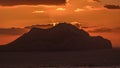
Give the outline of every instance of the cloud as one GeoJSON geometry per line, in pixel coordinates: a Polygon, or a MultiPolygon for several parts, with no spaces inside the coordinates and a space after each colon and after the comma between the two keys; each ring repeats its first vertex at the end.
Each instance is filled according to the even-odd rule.
{"type": "Polygon", "coordinates": [[[66,0],[0,0],[0,5],[3,6],[8,6],[21,5],[61,5],[66,3],[66,0]]]}
{"type": "Polygon", "coordinates": [[[120,6],[118,5],[105,5],[104,7],[108,9],[120,9],[120,6]]]}
{"type": "Polygon", "coordinates": [[[88,31],[91,32],[99,33],[110,32],[120,32],[120,27],[111,28],[103,27],[105,28],[101,27],[103,28],[98,28],[88,31]]]}
{"type": "Polygon", "coordinates": [[[116,30],[118,32],[120,32],[120,27],[117,27],[113,29],[116,30]]]}
{"type": "Polygon", "coordinates": [[[98,26],[82,26],[83,29],[88,29],[92,28],[93,29],[97,27],[100,27],[98,26]]]}
{"type": "Polygon", "coordinates": [[[85,11],[85,9],[82,9],[78,8],[74,10],[74,12],[78,12],[85,11]]]}
{"type": "Polygon", "coordinates": [[[44,29],[45,27],[45,29],[53,27],[53,24],[35,24],[37,25],[33,25],[24,27],[26,29],[39,28],[40,28],[44,29]]]}
{"type": "Polygon", "coordinates": [[[94,0],[92,1],[101,2],[100,0],[99,0],[94,0]]]}
{"type": "Polygon", "coordinates": [[[88,32],[101,32],[99,33],[106,32],[111,32],[113,30],[109,28],[99,28],[95,29],[91,31],[88,32]]]}
{"type": "Polygon", "coordinates": [[[67,9],[63,8],[58,8],[55,10],[60,11],[65,11],[67,9]]]}
{"type": "Polygon", "coordinates": [[[88,10],[97,10],[95,11],[100,10],[105,10],[107,8],[101,7],[95,7],[87,5],[87,6],[84,7],[88,10]]]}
{"type": "Polygon", "coordinates": [[[102,2],[99,0],[88,0],[88,2],[102,2]]]}
{"type": "Polygon", "coordinates": [[[38,10],[40,11],[34,11],[31,13],[44,13],[46,11],[42,10],[38,10]]]}
{"type": "Polygon", "coordinates": [[[27,33],[27,30],[22,28],[0,28],[0,34],[3,35],[20,35],[25,33],[26,31],[27,33]]]}
{"type": "Polygon", "coordinates": [[[120,30],[120,27],[117,27],[114,29],[119,30],[120,30]]]}

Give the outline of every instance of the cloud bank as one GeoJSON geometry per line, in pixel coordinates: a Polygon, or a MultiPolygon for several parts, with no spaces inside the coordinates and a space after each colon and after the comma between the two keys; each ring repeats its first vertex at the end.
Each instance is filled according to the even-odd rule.
{"type": "Polygon", "coordinates": [[[9,29],[5,28],[0,28],[0,34],[5,35],[20,35],[25,33],[26,31],[27,33],[27,30],[20,28],[7,28],[9,29]]]}
{"type": "Polygon", "coordinates": [[[118,32],[116,33],[120,32],[120,27],[113,28],[103,27],[105,28],[101,27],[103,28],[98,28],[88,31],[91,32],[98,33],[111,32],[118,32]]]}
{"type": "Polygon", "coordinates": [[[66,3],[66,0],[0,0],[0,5],[3,6],[8,6],[21,5],[61,5],[66,3]]]}
{"type": "Polygon", "coordinates": [[[120,6],[118,5],[105,5],[104,7],[108,9],[120,9],[120,6]]]}

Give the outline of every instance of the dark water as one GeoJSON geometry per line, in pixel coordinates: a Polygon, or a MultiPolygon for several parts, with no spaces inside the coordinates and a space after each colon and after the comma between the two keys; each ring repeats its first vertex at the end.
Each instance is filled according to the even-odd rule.
{"type": "Polygon", "coordinates": [[[46,67],[51,68],[62,68],[60,67],[67,68],[120,68],[120,50],[118,49],[110,49],[108,50],[99,50],[85,51],[75,52],[77,51],[73,52],[0,52],[0,68],[48,68],[46,67]]]}
{"type": "Polygon", "coordinates": [[[1,66],[0,67],[3,68],[120,68],[120,66],[97,66],[91,67],[93,66],[87,66],[75,67],[68,67],[70,66],[66,67],[63,66],[59,67],[44,67],[37,65],[9,65],[7,66],[3,65],[1,66]]]}

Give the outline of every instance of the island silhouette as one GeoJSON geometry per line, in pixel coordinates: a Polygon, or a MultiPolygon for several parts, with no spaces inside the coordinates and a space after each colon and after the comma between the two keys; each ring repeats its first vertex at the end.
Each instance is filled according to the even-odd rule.
{"type": "Polygon", "coordinates": [[[90,36],[88,32],[87,32],[82,29],[80,29],[73,25],[68,23],[60,23],[55,26],[51,28],[46,29],[36,28],[35,27],[33,28],[28,32],[24,34],[20,37],[14,41],[6,45],[2,46],[0,46],[0,51],[77,51],[84,50],[101,49],[112,49],[112,46],[111,41],[100,36],[90,36]]]}

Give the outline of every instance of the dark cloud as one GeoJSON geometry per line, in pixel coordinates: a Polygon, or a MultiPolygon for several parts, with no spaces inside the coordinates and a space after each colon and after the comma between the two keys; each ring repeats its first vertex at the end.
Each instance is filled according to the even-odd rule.
{"type": "Polygon", "coordinates": [[[120,9],[120,6],[118,5],[106,5],[103,7],[110,9],[120,9]]]}
{"type": "Polygon", "coordinates": [[[81,28],[85,29],[94,28],[99,27],[97,26],[81,26],[81,28]]]}
{"type": "Polygon", "coordinates": [[[53,27],[53,24],[43,24],[39,25],[41,24],[35,24],[37,25],[33,25],[24,27],[26,29],[39,28],[43,29],[42,28],[44,29],[45,27],[45,29],[53,27]]]}
{"type": "Polygon", "coordinates": [[[120,27],[117,27],[113,30],[117,30],[115,31],[120,32],[120,27]]]}
{"type": "Polygon", "coordinates": [[[120,27],[113,28],[109,28],[105,27],[106,28],[98,28],[88,31],[90,32],[100,33],[99,32],[101,33],[106,32],[120,32],[120,27]]]}
{"type": "Polygon", "coordinates": [[[119,30],[120,30],[120,27],[117,27],[114,29],[119,30]]]}
{"type": "Polygon", "coordinates": [[[0,5],[4,6],[8,6],[21,5],[40,5],[38,4],[43,5],[59,5],[67,3],[66,2],[66,0],[0,0],[0,5]]]}
{"type": "Polygon", "coordinates": [[[112,32],[113,29],[109,28],[99,28],[95,29],[88,32],[101,32],[99,33],[104,32],[112,32]]]}
{"type": "Polygon", "coordinates": [[[25,33],[26,32],[28,31],[26,29],[18,28],[0,28],[0,34],[5,35],[20,35],[25,33]]]}

